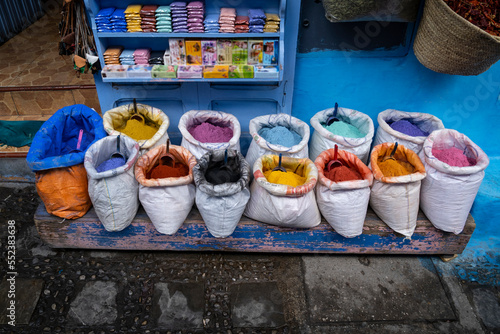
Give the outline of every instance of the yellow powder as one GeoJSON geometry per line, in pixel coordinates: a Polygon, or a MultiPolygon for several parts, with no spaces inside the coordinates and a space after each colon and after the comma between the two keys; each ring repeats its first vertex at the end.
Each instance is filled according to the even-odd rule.
{"type": "Polygon", "coordinates": [[[269,170],[265,172],[264,171],[264,175],[268,181],[268,182],[277,184],[281,184],[290,186],[295,187],[303,185],[306,181],[306,178],[294,173],[289,171],[285,173],[280,171],[275,171],[269,170]]]}
{"type": "Polygon", "coordinates": [[[129,119],[126,124],[125,128],[120,131],[133,139],[137,141],[140,140],[149,140],[155,135],[159,128],[144,124],[137,120],[133,119],[129,119]]]}
{"type": "Polygon", "coordinates": [[[382,173],[387,177],[393,177],[407,175],[413,173],[415,169],[410,163],[403,161],[399,160],[395,160],[389,159],[383,162],[381,158],[378,161],[378,165],[382,173]]]}

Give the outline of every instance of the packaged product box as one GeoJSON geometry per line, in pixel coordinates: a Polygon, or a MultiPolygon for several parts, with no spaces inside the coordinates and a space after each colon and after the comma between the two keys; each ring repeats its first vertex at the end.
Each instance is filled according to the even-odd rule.
{"type": "Polygon", "coordinates": [[[177,72],[177,78],[181,79],[184,78],[202,78],[203,71],[203,67],[198,65],[182,65],[178,67],[177,72]]]}
{"type": "Polygon", "coordinates": [[[101,74],[102,78],[126,78],[127,76],[127,71],[129,67],[129,65],[107,65],[102,69],[101,74]]]}
{"type": "Polygon", "coordinates": [[[212,66],[204,66],[203,73],[204,78],[228,78],[229,65],[216,65],[212,66]]]}
{"type": "Polygon", "coordinates": [[[176,65],[154,65],[152,69],[152,77],[155,78],[176,78],[177,74],[177,70],[178,66],[176,65]]]}
{"type": "Polygon", "coordinates": [[[262,64],[263,62],[263,40],[252,39],[248,39],[248,64],[256,65],[258,64],[262,64]]]}
{"type": "Polygon", "coordinates": [[[217,63],[217,41],[215,40],[202,40],[201,42],[202,54],[202,64],[205,65],[216,65],[217,63]]]}
{"type": "Polygon", "coordinates": [[[169,41],[169,47],[170,51],[171,63],[174,65],[185,65],[186,63],[186,51],[184,41],[184,39],[176,39],[170,38],[169,41]]]}
{"type": "Polygon", "coordinates": [[[232,40],[226,39],[217,39],[217,64],[222,65],[228,65],[232,64],[232,40]]]}
{"type": "Polygon", "coordinates": [[[236,40],[233,40],[232,57],[232,64],[247,64],[248,54],[248,41],[245,39],[240,39],[236,40]]]}
{"type": "Polygon", "coordinates": [[[127,77],[130,78],[151,78],[152,66],[142,65],[130,65],[127,71],[127,77]]]}
{"type": "Polygon", "coordinates": [[[231,78],[253,78],[254,76],[254,66],[252,65],[229,65],[228,77],[231,78]]]}
{"type": "Polygon", "coordinates": [[[187,40],[185,41],[186,51],[186,64],[189,65],[202,65],[202,57],[201,40],[187,40]]]}
{"type": "Polygon", "coordinates": [[[263,65],[277,65],[278,63],[278,41],[276,40],[264,40],[263,43],[263,65]]]}
{"type": "Polygon", "coordinates": [[[255,67],[254,65],[254,78],[278,79],[279,77],[279,71],[277,66],[276,66],[275,66],[256,65],[255,67]]]}
{"type": "Polygon", "coordinates": [[[170,54],[170,50],[168,49],[166,50],[165,50],[163,58],[164,60],[164,65],[172,65],[172,63],[170,54]]]}

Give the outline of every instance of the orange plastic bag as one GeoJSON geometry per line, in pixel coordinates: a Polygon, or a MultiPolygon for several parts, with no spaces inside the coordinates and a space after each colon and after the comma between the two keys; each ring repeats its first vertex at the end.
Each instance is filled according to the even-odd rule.
{"type": "Polygon", "coordinates": [[[36,189],[44,204],[48,213],[67,219],[74,219],[79,218],[86,214],[92,204],[88,192],[87,174],[83,164],[73,165],[75,166],[45,170],[36,172],[36,189]]]}

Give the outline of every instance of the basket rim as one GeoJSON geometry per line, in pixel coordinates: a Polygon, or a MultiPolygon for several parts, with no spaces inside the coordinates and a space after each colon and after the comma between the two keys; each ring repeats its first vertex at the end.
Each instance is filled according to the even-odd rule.
{"type": "MultiPolygon", "coordinates": [[[[484,35],[492,39],[492,41],[500,44],[500,36],[495,36],[489,33],[470,22],[457,13],[443,0],[433,0],[436,4],[438,6],[442,6],[446,7],[446,11],[457,17],[463,22],[470,27],[474,29],[484,35]]],[[[427,0],[425,5],[427,6],[429,2],[429,0],[427,0]]]]}

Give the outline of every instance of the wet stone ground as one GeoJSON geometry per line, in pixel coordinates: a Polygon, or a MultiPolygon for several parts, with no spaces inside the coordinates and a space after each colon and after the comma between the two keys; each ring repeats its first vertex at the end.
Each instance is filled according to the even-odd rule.
{"type": "Polygon", "coordinates": [[[500,333],[499,288],[459,283],[456,279],[440,277],[430,258],[404,257],[373,257],[343,256],[215,253],[201,252],[118,252],[62,249],[51,249],[41,241],[34,226],[33,215],[39,201],[33,186],[22,189],[0,188],[0,242],[2,258],[0,272],[0,333],[193,333],[260,333],[265,334],[306,333],[500,333]],[[8,278],[6,261],[7,220],[15,219],[17,228],[16,279],[16,327],[8,326],[6,317],[8,278]]]}

